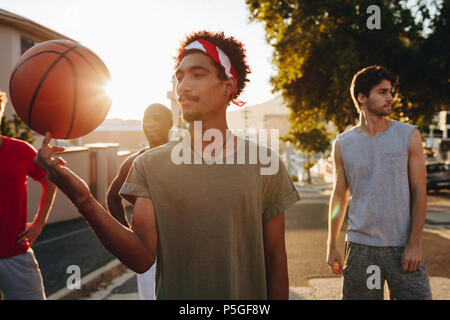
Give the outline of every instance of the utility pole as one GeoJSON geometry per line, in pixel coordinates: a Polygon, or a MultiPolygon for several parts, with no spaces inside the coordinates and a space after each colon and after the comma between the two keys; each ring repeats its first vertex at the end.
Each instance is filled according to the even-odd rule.
{"type": "Polygon", "coordinates": [[[245,125],[245,131],[247,131],[248,123],[247,125],[248,115],[248,109],[244,109],[244,113],[245,125]]]}

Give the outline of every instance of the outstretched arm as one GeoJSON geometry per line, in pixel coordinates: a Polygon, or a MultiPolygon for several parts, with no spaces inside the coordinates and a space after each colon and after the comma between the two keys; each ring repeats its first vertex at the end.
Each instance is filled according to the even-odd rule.
{"type": "Polygon", "coordinates": [[[121,224],[108,213],[94,198],[90,192],[86,183],[72,171],[65,166],[65,161],[59,157],[55,157],[56,154],[62,152],[64,148],[50,146],[50,135],[48,132],[35,159],[35,163],[45,170],[50,180],[56,184],[69,198],[74,204],[90,225],[101,242],[110,252],[131,269],[139,273],[143,273],[153,265],[155,259],[157,243],[156,244],[157,234],[155,234],[150,237],[145,233],[149,230],[156,232],[154,211],[151,199],[145,198],[138,198],[136,204],[133,215],[138,218],[138,222],[131,229],[126,227],[121,224]]]}

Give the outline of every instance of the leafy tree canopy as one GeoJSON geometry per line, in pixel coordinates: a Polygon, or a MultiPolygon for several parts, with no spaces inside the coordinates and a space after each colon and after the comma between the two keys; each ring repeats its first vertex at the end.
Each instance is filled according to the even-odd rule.
{"type": "MultiPolygon", "coordinates": [[[[420,125],[429,123],[436,112],[449,105],[448,79],[449,71],[449,0],[445,0],[440,2],[420,0],[413,1],[389,0],[316,0],[312,1],[290,0],[246,0],[250,13],[250,20],[264,22],[267,42],[274,47],[273,61],[277,74],[270,79],[275,92],[280,92],[290,108],[297,114],[311,115],[316,124],[333,122],[341,132],[348,126],[356,122],[358,115],[350,96],[349,89],[352,78],[355,72],[367,66],[377,64],[385,67],[398,75],[400,80],[396,93],[397,102],[394,107],[393,118],[420,125]],[[372,15],[366,11],[370,5],[377,5],[380,9],[381,28],[370,30],[367,25],[367,19],[372,15]],[[426,37],[424,31],[427,24],[431,30],[426,37]],[[430,8],[436,8],[436,13],[433,18],[430,8]]],[[[294,127],[307,124],[309,116],[304,116],[293,122],[294,127]]]]}

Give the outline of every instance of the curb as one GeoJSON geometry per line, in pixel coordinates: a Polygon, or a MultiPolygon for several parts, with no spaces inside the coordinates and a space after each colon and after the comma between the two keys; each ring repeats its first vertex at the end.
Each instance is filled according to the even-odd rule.
{"type": "Polygon", "coordinates": [[[81,279],[81,289],[70,289],[66,287],[61,289],[55,293],[46,298],[49,300],[76,300],[80,298],[87,297],[91,292],[96,290],[97,286],[102,282],[109,282],[118,275],[124,271],[129,269],[117,259],[115,259],[104,266],[98,269],[87,275],[81,279]]]}

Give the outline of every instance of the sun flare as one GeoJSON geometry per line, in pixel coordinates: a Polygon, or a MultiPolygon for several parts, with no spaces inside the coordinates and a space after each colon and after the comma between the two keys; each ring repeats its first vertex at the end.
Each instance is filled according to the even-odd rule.
{"type": "Polygon", "coordinates": [[[114,89],[114,85],[112,81],[111,80],[107,82],[104,87],[104,91],[108,97],[112,100],[114,100],[114,94],[115,90],[114,89]]]}

